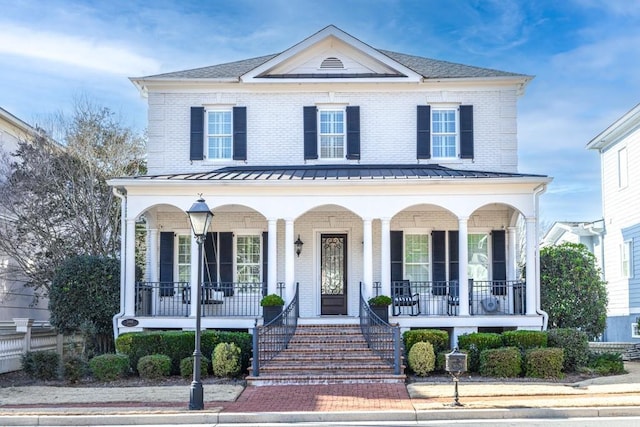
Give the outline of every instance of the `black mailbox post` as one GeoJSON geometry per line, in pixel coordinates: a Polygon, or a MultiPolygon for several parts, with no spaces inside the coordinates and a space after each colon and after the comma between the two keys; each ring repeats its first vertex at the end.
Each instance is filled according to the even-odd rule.
{"type": "Polygon", "coordinates": [[[450,373],[453,377],[454,385],[454,402],[451,403],[451,406],[464,406],[459,402],[458,387],[459,377],[462,373],[467,371],[467,354],[460,352],[457,347],[450,353],[446,354],[445,359],[445,370],[450,373]]]}

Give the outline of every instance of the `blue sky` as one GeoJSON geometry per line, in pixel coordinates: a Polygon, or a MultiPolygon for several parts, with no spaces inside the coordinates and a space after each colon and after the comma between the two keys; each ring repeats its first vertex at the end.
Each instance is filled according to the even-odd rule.
{"type": "Polygon", "coordinates": [[[541,221],[548,224],[556,220],[591,221],[601,217],[599,166],[599,154],[585,149],[585,144],[640,101],[640,0],[412,0],[233,0],[147,0],[71,1],[53,0],[0,0],[0,106],[29,123],[37,124],[59,111],[69,111],[75,99],[82,95],[121,114],[124,123],[142,130],[146,125],[146,104],[127,78],[193,68],[281,52],[331,23],[373,47],[421,56],[536,76],[519,102],[519,172],[545,174],[555,178],[541,200],[541,221]]]}

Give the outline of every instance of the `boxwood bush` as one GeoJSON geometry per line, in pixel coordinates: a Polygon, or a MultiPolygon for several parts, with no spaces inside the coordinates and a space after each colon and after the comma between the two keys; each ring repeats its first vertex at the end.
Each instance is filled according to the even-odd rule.
{"type": "Polygon", "coordinates": [[[130,361],[128,356],[123,354],[113,354],[107,353],[94,357],[89,361],[89,365],[92,375],[97,379],[101,381],[111,381],[125,377],[130,373],[130,361]]]}
{"type": "Polygon", "coordinates": [[[521,351],[515,347],[504,347],[502,348],[483,350],[480,355],[480,362],[479,373],[483,376],[488,376],[502,378],[508,378],[520,376],[522,365],[521,351]]]}
{"type": "Polygon", "coordinates": [[[241,355],[241,351],[239,347],[233,343],[219,343],[215,348],[212,354],[212,370],[214,375],[220,377],[235,377],[240,373],[241,365],[240,361],[241,355]]]}
{"type": "Polygon", "coordinates": [[[408,364],[410,369],[420,376],[426,376],[435,369],[436,358],[433,345],[429,342],[421,341],[414,344],[411,348],[408,354],[408,364]]]}
{"type": "Polygon", "coordinates": [[[80,380],[88,374],[89,370],[88,364],[84,358],[78,355],[71,355],[64,358],[62,366],[62,374],[65,381],[72,384],[78,383],[80,380]]]}
{"type": "Polygon", "coordinates": [[[525,374],[527,377],[556,379],[563,378],[562,367],[563,367],[564,351],[560,348],[553,348],[536,348],[528,350],[525,357],[525,374]]]}
{"type": "Polygon", "coordinates": [[[564,349],[564,357],[563,368],[564,372],[575,372],[588,364],[590,352],[588,338],[585,332],[570,328],[559,328],[555,329],[551,329],[547,332],[548,338],[548,346],[560,348],[564,349]]]}
{"type": "Polygon", "coordinates": [[[408,354],[415,343],[420,342],[428,342],[432,344],[435,354],[449,349],[449,335],[447,331],[434,329],[416,329],[403,332],[403,340],[405,348],[405,352],[408,354]]]}
{"type": "Polygon", "coordinates": [[[532,348],[543,348],[547,347],[548,338],[546,331],[517,330],[513,331],[506,331],[501,334],[503,339],[504,345],[507,347],[516,347],[524,354],[525,351],[532,348]]]}
{"type": "Polygon", "coordinates": [[[169,356],[161,354],[155,354],[153,355],[143,356],[138,360],[137,369],[138,373],[141,378],[154,379],[158,379],[170,376],[171,372],[171,359],[169,356]]]}
{"type": "MultiPolygon", "coordinates": [[[[180,363],[180,376],[186,379],[193,378],[193,369],[194,357],[190,356],[182,359],[180,363]]],[[[209,374],[209,370],[210,360],[206,357],[201,355],[201,362],[200,360],[201,368],[200,373],[201,377],[207,377],[209,374]]]]}
{"type": "Polygon", "coordinates": [[[458,344],[460,349],[468,354],[468,371],[473,372],[479,372],[480,364],[480,355],[482,351],[489,349],[499,348],[503,346],[503,341],[501,335],[496,333],[471,333],[458,336],[458,344]]]}
{"type": "Polygon", "coordinates": [[[53,351],[30,351],[23,354],[21,358],[22,366],[24,373],[30,378],[42,380],[51,380],[58,379],[60,375],[60,358],[59,354],[53,351]]]}

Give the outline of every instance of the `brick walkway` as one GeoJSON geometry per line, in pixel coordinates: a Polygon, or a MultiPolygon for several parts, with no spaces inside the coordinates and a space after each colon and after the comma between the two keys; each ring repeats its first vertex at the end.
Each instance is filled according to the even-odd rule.
{"type": "Polygon", "coordinates": [[[245,389],[236,402],[223,404],[223,412],[285,412],[318,411],[336,412],[343,411],[373,411],[396,410],[413,410],[413,405],[404,384],[334,384],[330,385],[278,386],[250,386],[245,389]]]}

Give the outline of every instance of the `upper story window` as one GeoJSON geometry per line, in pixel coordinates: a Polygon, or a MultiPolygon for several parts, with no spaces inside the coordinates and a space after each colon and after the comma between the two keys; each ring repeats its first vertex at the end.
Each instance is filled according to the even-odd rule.
{"type": "Polygon", "coordinates": [[[452,108],[440,109],[432,108],[431,121],[432,119],[432,150],[434,158],[458,158],[457,150],[458,144],[458,128],[457,109],[452,108]]]}
{"type": "Polygon", "coordinates": [[[319,151],[321,159],[345,159],[345,110],[319,110],[319,151]]]}
{"type": "Polygon", "coordinates": [[[632,255],[633,257],[632,241],[624,241],[621,246],[621,274],[623,278],[632,278],[632,255]]]}
{"type": "Polygon", "coordinates": [[[303,108],[304,154],[304,160],[360,160],[360,106],[332,106],[324,105],[321,109],[316,106],[307,106],[303,108]]]}
{"type": "Polygon", "coordinates": [[[417,105],[417,159],[474,159],[474,141],[473,106],[469,105],[451,106],[443,106],[417,105]]]}
{"type": "Polygon", "coordinates": [[[211,110],[207,112],[207,144],[206,151],[208,159],[217,160],[229,160],[232,158],[233,146],[233,135],[232,130],[233,123],[231,110],[211,110]]]}
{"type": "Polygon", "coordinates": [[[628,184],[628,158],[626,146],[618,151],[618,184],[619,188],[626,188],[628,184]]]}

